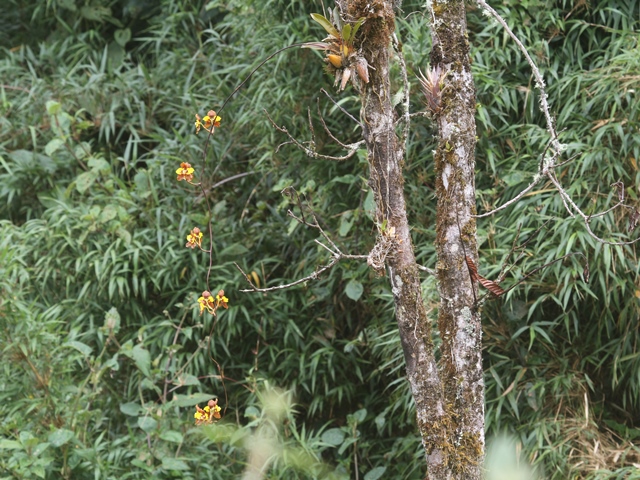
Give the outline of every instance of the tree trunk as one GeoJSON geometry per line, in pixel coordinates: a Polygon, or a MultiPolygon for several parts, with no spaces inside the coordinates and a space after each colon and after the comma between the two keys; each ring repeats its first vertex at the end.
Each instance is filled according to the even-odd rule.
{"type": "Polygon", "coordinates": [[[464,257],[468,256],[478,265],[475,214],[475,184],[474,179],[476,132],[475,117],[475,89],[471,72],[467,31],[465,5],[463,0],[439,2],[432,1],[432,35],[431,68],[438,68],[447,73],[440,112],[437,116],[438,132],[438,145],[435,155],[437,210],[436,234],[437,270],[440,298],[438,325],[442,340],[441,361],[446,405],[451,405],[454,422],[453,440],[459,453],[456,461],[466,472],[466,478],[480,478],[484,446],[484,387],[482,363],[482,333],[480,313],[476,301],[477,291],[464,257]]]}
{"type": "Polygon", "coordinates": [[[370,185],[377,201],[378,251],[389,252],[385,259],[394,298],[396,315],[406,363],[406,369],[416,408],[417,423],[425,450],[429,479],[479,479],[484,445],[484,395],[482,375],[480,317],[475,307],[474,290],[465,262],[465,252],[476,262],[475,222],[470,216],[475,203],[474,178],[475,114],[475,96],[469,68],[468,47],[465,37],[466,24],[462,0],[447,6],[446,13],[450,16],[438,23],[434,36],[448,35],[445,47],[453,51],[448,56],[432,54],[432,63],[451,69],[444,98],[444,108],[438,119],[440,136],[436,159],[438,206],[437,232],[438,274],[441,304],[438,324],[443,341],[441,366],[437,367],[429,322],[421,293],[421,284],[408,223],[403,189],[404,181],[402,170],[405,151],[395,132],[395,115],[391,101],[389,63],[391,39],[394,29],[394,2],[390,0],[337,0],[349,22],[362,17],[368,18],[361,29],[359,48],[370,66],[370,82],[363,85],[361,115],[370,168],[370,185]],[[459,25],[445,26],[448,21],[463,22],[459,25]]]}

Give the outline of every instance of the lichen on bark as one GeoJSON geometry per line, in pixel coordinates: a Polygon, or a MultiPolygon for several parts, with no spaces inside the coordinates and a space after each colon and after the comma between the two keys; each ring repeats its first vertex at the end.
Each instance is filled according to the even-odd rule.
{"type": "Polygon", "coordinates": [[[469,66],[469,48],[465,34],[464,5],[463,1],[433,2],[434,49],[431,58],[432,66],[439,65],[449,72],[442,110],[436,116],[439,132],[438,147],[434,158],[437,177],[438,209],[437,230],[438,274],[441,303],[438,324],[443,342],[440,368],[436,362],[430,322],[423,302],[420,280],[407,218],[402,169],[406,150],[397,137],[389,72],[391,38],[394,30],[394,3],[390,0],[336,0],[346,21],[367,18],[355,44],[370,66],[370,82],[361,86],[361,116],[370,169],[370,185],[377,203],[376,222],[384,235],[393,237],[393,248],[386,258],[400,336],[405,358],[407,375],[415,403],[417,421],[424,447],[429,479],[479,479],[484,442],[483,421],[483,390],[480,339],[480,318],[474,303],[475,291],[465,266],[464,257],[469,254],[476,262],[475,223],[470,213],[475,203],[473,176],[475,137],[475,96],[469,66]],[[452,22],[457,22],[455,29],[447,26],[452,22]]]}

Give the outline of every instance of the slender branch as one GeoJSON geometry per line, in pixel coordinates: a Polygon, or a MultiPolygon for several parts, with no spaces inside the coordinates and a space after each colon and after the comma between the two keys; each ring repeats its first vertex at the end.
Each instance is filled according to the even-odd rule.
{"type": "Polygon", "coordinates": [[[249,74],[233,91],[225,100],[217,113],[221,113],[227,104],[231,99],[250,79],[265,63],[284,51],[292,48],[304,46],[305,42],[302,42],[289,45],[281,48],[268,56],[253,69],[249,74]]]}
{"type": "Polygon", "coordinates": [[[258,288],[251,282],[250,278],[235,261],[234,264],[236,267],[243,275],[251,287],[250,289],[239,290],[244,293],[249,292],[267,292],[285,289],[304,283],[311,280],[316,280],[322,273],[331,268],[340,260],[340,256],[334,256],[328,264],[319,268],[311,274],[305,277],[290,283],[267,288],[258,288]]]}
{"type": "Polygon", "coordinates": [[[322,114],[321,115],[319,97],[317,100],[317,109],[319,118],[322,124],[325,131],[333,141],[334,141],[342,147],[348,150],[351,147],[348,145],[343,143],[338,139],[334,136],[325,123],[323,115],[322,114]]]}
{"type": "Polygon", "coordinates": [[[485,213],[471,216],[475,218],[482,218],[493,215],[498,212],[507,208],[517,202],[533,189],[540,181],[544,177],[537,175],[536,176],[533,182],[515,197],[495,209],[485,213]]]}
{"type": "Polygon", "coordinates": [[[290,142],[285,142],[278,146],[277,151],[284,145],[289,144],[294,144],[308,155],[314,158],[323,159],[334,161],[343,161],[352,157],[357,151],[360,146],[364,144],[364,140],[354,143],[349,146],[350,150],[346,155],[338,157],[339,156],[332,156],[320,154],[305,146],[289,133],[286,127],[282,126],[283,127],[278,126],[266,110],[264,110],[265,114],[273,126],[279,131],[285,134],[290,140],[290,142]]]}
{"type": "Polygon", "coordinates": [[[234,262],[235,266],[243,275],[251,287],[250,289],[240,290],[242,292],[266,292],[290,288],[308,281],[317,279],[319,275],[328,270],[341,260],[346,259],[354,259],[363,260],[368,259],[368,255],[358,255],[344,254],[330,238],[318,223],[316,216],[312,213],[314,223],[310,223],[303,219],[298,217],[290,210],[286,213],[302,224],[317,229],[325,239],[331,246],[331,248],[316,239],[315,242],[330,253],[332,257],[328,264],[317,269],[311,274],[305,277],[290,283],[266,288],[260,288],[255,286],[251,280],[250,276],[246,274],[238,264],[234,262]]]}
{"type": "Polygon", "coordinates": [[[545,90],[545,82],[537,66],[529,54],[526,48],[510,28],[507,23],[491,6],[487,4],[485,0],[477,0],[479,5],[482,7],[498,21],[517,45],[527,60],[532,69],[533,74],[536,80],[536,85],[540,91],[540,105],[546,120],[547,125],[547,129],[551,135],[552,139],[552,143],[555,150],[553,157],[554,161],[563,149],[558,140],[557,132],[555,130],[547,101],[547,94],[545,90]]]}
{"type": "Polygon", "coordinates": [[[555,175],[556,162],[565,147],[560,144],[553,120],[550,113],[547,100],[548,96],[545,89],[545,82],[539,70],[526,48],[510,28],[505,20],[484,0],[477,0],[478,4],[489,14],[495,18],[513,40],[525,57],[531,68],[536,81],[536,86],[540,91],[540,108],[544,115],[548,131],[551,137],[550,142],[554,151],[548,159],[544,153],[539,172],[534,182],[516,197],[500,207],[488,213],[475,216],[477,218],[487,216],[501,210],[514,203],[532,189],[535,184],[539,182],[543,175],[549,178],[560,195],[563,204],[570,216],[574,218],[574,213],[581,217],[590,236],[601,244],[621,246],[633,244],[640,241],[640,237],[630,241],[612,242],[602,239],[593,232],[589,224],[591,218],[603,215],[623,204],[623,199],[615,206],[604,212],[593,215],[588,215],[583,212],[572,199],[555,175]]]}
{"type": "Polygon", "coordinates": [[[426,272],[430,275],[435,276],[433,277],[437,276],[437,273],[433,270],[427,267],[417,264],[417,268],[422,271],[426,272]]]}
{"type": "Polygon", "coordinates": [[[590,236],[600,243],[608,245],[618,246],[635,244],[636,242],[640,241],[640,237],[630,241],[612,242],[605,240],[597,236],[592,230],[589,224],[590,217],[583,212],[573,201],[569,195],[560,184],[559,181],[552,176],[549,177],[563,198],[584,221],[586,229],[590,236]]]}
{"type": "Polygon", "coordinates": [[[363,126],[361,122],[359,121],[338,103],[333,98],[326,90],[322,88],[320,91],[326,95],[334,104],[334,105],[338,108],[362,128],[363,126]]]}

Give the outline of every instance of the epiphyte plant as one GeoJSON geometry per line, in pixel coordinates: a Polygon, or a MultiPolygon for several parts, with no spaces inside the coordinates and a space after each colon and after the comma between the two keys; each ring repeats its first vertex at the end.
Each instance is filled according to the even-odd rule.
{"type": "Polygon", "coordinates": [[[360,18],[354,23],[344,22],[337,6],[329,12],[330,20],[318,13],[311,13],[311,18],[323,27],[329,36],[319,42],[306,42],[302,47],[326,51],[327,72],[335,77],[335,85],[340,84],[340,90],[343,91],[350,79],[355,88],[359,88],[358,78],[365,83],[369,83],[368,63],[359,50],[354,47],[354,42],[357,32],[364,22],[366,18],[360,18]]]}

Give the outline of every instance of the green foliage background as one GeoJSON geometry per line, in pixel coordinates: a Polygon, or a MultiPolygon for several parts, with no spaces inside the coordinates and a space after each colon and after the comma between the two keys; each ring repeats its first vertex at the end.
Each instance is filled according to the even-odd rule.
{"type": "MultiPolygon", "coordinates": [[[[271,478],[382,478],[423,478],[424,470],[388,283],[360,262],[343,262],[315,283],[267,295],[239,293],[246,284],[232,262],[257,275],[262,285],[279,285],[304,276],[328,261],[327,252],[313,243],[318,233],[296,224],[285,212],[300,207],[279,192],[290,185],[302,194],[306,216],[312,209],[345,253],[367,253],[376,231],[371,218],[365,152],[341,164],[316,160],[293,148],[268,122],[264,110],[300,140],[311,140],[307,108],[312,114],[317,152],[341,153],[322,128],[318,116],[346,143],[359,141],[358,127],[319,91],[332,87],[316,51],[291,49],[266,64],[224,110],[222,127],[215,133],[204,179],[211,185],[237,174],[248,174],[211,188],[215,253],[210,288],[224,288],[232,306],[216,319],[198,314],[194,301],[204,288],[207,258],[183,246],[187,232],[208,221],[203,199],[190,187],[175,181],[174,170],[185,160],[202,172],[203,135],[194,136],[193,115],[217,107],[258,62],[280,46],[323,37],[308,14],[323,11],[321,1],[53,0],[11,0],[0,16],[0,314],[2,364],[0,378],[0,474],[4,478],[236,478],[244,469],[257,437],[274,444],[271,478]],[[194,405],[217,395],[225,410],[224,421],[212,428],[193,428],[194,405]]],[[[578,219],[569,219],[560,198],[547,184],[502,213],[479,221],[481,273],[495,279],[513,244],[530,240],[503,285],[570,251],[587,255],[592,280],[583,282],[580,256],[552,265],[484,308],[487,436],[506,431],[514,434],[542,478],[640,478],[636,440],[640,435],[639,268],[636,247],[608,247],[593,242],[578,219]]],[[[530,50],[543,71],[567,155],[581,154],[558,174],[580,206],[590,213],[605,210],[618,199],[610,184],[622,179],[628,202],[639,208],[640,8],[636,1],[507,0],[496,6],[530,50]]],[[[469,4],[469,28],[478,98],[477,188],[479,213],[506,202],[531,182],[547,139],[530,68],[498,24],[469,4]]],[[[417,256],[424,265],[434,267],[435,181],[431,164],[433,125],[425,118],[415,117],[408,145],[406,186],[417,256]]],[[[411,73],[427,68],[430,36],[420,2],[405,0],[397,29],[411,73]]],[[[625,209],[592,220],[592,229],[611,241],[627,239],[625,209]]],[[[424,276],[425,298],[435,320],[438,301],[433,278],[424,276]]],[[[357,117],[357,94],[351,88],[333,97],[357,117]]],[[[423,109],[412,75],[412,109],[423,109]]]]}

